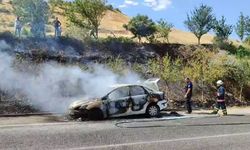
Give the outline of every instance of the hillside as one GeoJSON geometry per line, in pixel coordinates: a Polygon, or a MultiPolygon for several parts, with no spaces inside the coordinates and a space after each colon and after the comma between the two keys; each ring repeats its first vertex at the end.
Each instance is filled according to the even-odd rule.
{"type": "MultiPolygon", "coordinates": [[[[113,11],[107,11],[101,23],[100,30],[100,36],[102,37],[113,36],[120,37],[118,36],[132,37],[132,34],[123,28],[123,24],[125,24],[129,22],[130,18],[127,16],[119,12],[113,11]]],[[[8,31],[13,32],[14,32],[14,27],[13,29],[14,24],[15,16],[13,13],[13,9],[11,5],[8,0],[3,0],[0,4],[0,32],[8,31]]],[[[189,32],[185,32],[177,29],[174,29],[170,34],[170,38],[169,38],[171,43],[188,44],[194,44],[198,43],[196,38],[193,34],[189,32]]],[[[47,27],[46,32],[47,30],[47,35],[53,35],[54,30],[52,24],[53,21],[56,15],[62,23],[63,29],[67,28],[67,20],[60,9],[56,8],[58,9],[55,9],[55,13],[50,16],[52,16],[49,21],[49,25],[47,27]]],[[[202,37],[201,42],[205,44],[210,43],[212,42],[213,36],[209,35],[206,35],[202,37]]],[[[26,29],[30,28],[26,24],[26,29]]]]}
{"type": "MultiPolygon", "coordinates": [[[[34,100],[34,102],[45,103],[44,100],[54,102],[54,97],[59,98],[71,95],[77,97],[78,90],[74,90],[68,89],[69,94],[65,94],[64,90],[65,82],[69,83],[73,77],[78,82],[78,74],[74,68],[80,66],[82,70],[91,72],[93,63],[101,64],[101,67],[105,66],[104,70],[101,70],[101,78],[107,70],[113,72],[116,76],[124,75],[129,78],[134,76],[130,71],[135,72],[136,77],[145,78],[158,77],[162,79],[161,89],[165,91],[173,107],[183,107],[183,87],[182,82],[184,76],[188,76],[194,79],[195,87],[195,93],[193,100],[195,106],[209,108],[214,104],[215,99],[214,94],[215,88],[213,84],[219,77],[225,79],[226,85],[235,85],[227,89],[228,93],[228,104],[233,105],[250,104],[249,85],[245,85],[243,89],[240,81],[249,75],[241,76],[248,73],[247,70],[248,64],[241,66],[240,61],[230,58],[237,58],[232,55],[228,56],[226,51],[215,49],[214,45],[205,43],[211,43],[213,37],[209,35],[204,36],[201,40],[203,45],[198,46],[196,37],[193,34],[176,29],[171,32],[169,37],[171,44],[150,43],[122,42],[114,38],[108,38],[104,40],[89,40],[84,41],[77,37],[72,37],[64,36],[59,39],[52,37],[54,31],[52,23],[55,17],[58,17],[62,23],[64,34],[67,28],[68,23],[60,8],[56,8],[54,12],[51,16],[46,30],[47,38],[43,39],[35,38],[29,36],[19,39],[13,36],[14,35],[5,31],[9,31],[13,33],[15,16],[11,5],[7,0],[3,0],[0,4],[0,50],[4,52],[8,53],[7,57],[15,58],[13,63],[7,65],[10,69],[10,74],[12,74],[12,64],[14,64],[14,68],[26,73],[29,71],[33,75],[39,73],[40,69],[46,65],[51,63],[56,65],[53,69],[49,68],[44,74],[48,75],[48,79],[54,76],[54,72],[61,72],[62,80],[57,82],[58,76],[55,77],[56,82],[49,82],[48,85],[56,89],[63,89],[49,95],[40,85],[44,81],[39,81],[36,87],[42,88],[35,94],[24,91],[24,97],[22,94],[17,98],[11,95],[14,93],[7,93],[1,91],[13,101],[19,100],[23,101],[28,100],[34,100]],[[170,70],[161,62],[168,61],[174,63],[182,62],[180,65],[170,65],[170,70]],[[200,80],[204,79],[204,74],[206,74],[208,80],[205,85],[200,85],[200,80]],[[68,69],[73,75],[66,75],[60,68],[68,69]],[[166,75],[176,78],[175,81],[170,81],[166,75]],[[237,99],[240,91],[242,95],[242,101],[237,99]],[[45,94],[40,94],[39,91],[46,92],[45,94]],[[38,98],[32,95],[42,95],[38,98]],[[202,69],[203,73],[199,71],[204,67],[207,69],[202,69]],[[230,63],[238,61],[238,64],[230,63]],[[49,98],[42,96],[47,94],[49,98]],[[240,87],[243,90],[239,91],[240,87]],[[205,62],[212,62],[211,64],[205,62]],[[64,88],[57,88],[62,86],[64,88]]],[[[101,37],[113,36],[117,37],[122,36],[131,37],[132,35],[128,31],[124,30],[123,25],[129,22],[130,18],[122,13],[111,11],[107,11],[101,23],[100,32],[101,37]]],[[[20,74],[20,83],[29,83],[33,85],[33,81],[27,78],[23,81],[23,74],[20,74]]],[[[10,80],[8,75],[5,72],[0,75],[7,75],[0,78],[10,81],[16,81],[15,77],[10,80]]],[[[9,91],[15,90],[15,85],[22,85],[16,89],[23,89],[22,84],[15,84],[9,91]]],[[[2,110],[6,110],[5,106],[14,106],[5,101],[4,108],[0,108],[2,110]]],[[[16,111],[20,111],[19,105],[9,109],[16,111]]],[[[79,84],[75,84],[71,86],[79,90],[79,84]]],[[[87,76],[86,81],[92,80],[92,76],[87,76]]],[[[3,55],[0,60],[7,60],[5,55],[3,55]]],[[[29,30],[30,26],[26,25],[24,29],[29,30]]],[[[4,69],[5,64],[1,61],[1,65],[4,69]]],[[[87,85],[83,82],[82,88],[87,85]]],[[[27,108],[28,111],[36,111],[27,108]]],[[[246,50],[242,49],[243,55],[246,50]]],[[[101,81],[95,79],[92,81],[101,81]]],[[[69,30],[73,32],[77,30],[69,30]]],[[[233,50],[237,50],[236,46],[233,50]]],[[[8,83],[6,87],[10,87],[8,83]]],[[[9,102],[8,98],[4,98],[9,102]]]]}

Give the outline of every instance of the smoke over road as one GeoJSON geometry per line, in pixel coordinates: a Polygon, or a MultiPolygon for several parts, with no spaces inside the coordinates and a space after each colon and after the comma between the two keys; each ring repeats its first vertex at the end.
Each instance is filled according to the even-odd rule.
{"type": "Polygon", "coordinates": [[[120,76],[114,73],[103,65],[98,64],[90,65],[91,71],[85,71],[77,66],[67,66],[59,64],[54,62],[50,62],[42,64],[39,64],[39,69],[31,71],[23,71],[27,69],[21,69],[14,66],[15,58],[7,53],[3,52],[3,50],[12,48],[3,41],[0,41],[0,89],[8,92],[9,93],[14,93],[18,92],[26,96],[30,100],[32,104],[44,111],[48,111],[60,113],[63,113],[71,102],[80,98],[89,98],[105,96],[103,95],[109,90],[111,85],[119,83],[133,83],[138,81],[139,77],[135,73],[130,72],[125,76],[120,76]]]}

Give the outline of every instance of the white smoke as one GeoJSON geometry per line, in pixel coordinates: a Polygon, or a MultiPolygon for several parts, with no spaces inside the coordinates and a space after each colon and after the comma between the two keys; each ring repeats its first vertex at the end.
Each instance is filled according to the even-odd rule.
{"type": "Polygon", "coordinates": [[[85,99],[104,96],[110,89],[111,85],[119,83],[134,83],[138,81],[139,77],[135,74],[130,72],[127,76],[120,76],[114,73],[106,67],[102,65],[91,65],[91,71],[84,71],[77,66],[64,66],[54,62],[46,63],[39,66],[39,70],[34,72],[22,71],[13,67],[14,58],[6,53],[1,51],[7,48],[11,48],[4,41],[0,41],[0,90],[6,91],[10,93],[17,91],[24,95],[31,101],[33,105],[37,106],[44,111],[49,111],[54,112],[61,113],[65,112],[69,104],[74,100],[85,99]]]}

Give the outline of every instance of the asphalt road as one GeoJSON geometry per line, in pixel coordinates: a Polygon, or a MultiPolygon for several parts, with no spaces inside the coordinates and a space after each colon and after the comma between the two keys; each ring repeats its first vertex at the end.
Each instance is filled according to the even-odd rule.
{"type": "Polygon", "coordinates": [[[94,122],[78,122],[46,123],[12,125],[0,125],[0,149],[7,150],[11,149],[26,150],[30,149],[35,150],[55,149],[58,150],[85,150],[89,149],[112,150],[180,150],[250,150],[250,116],[235,115],[233,116],[217,117],[219,116],[191,118],[182,117],[181,119],[171,120],[162,118],[158,119],[117,119],[94,122]]]}

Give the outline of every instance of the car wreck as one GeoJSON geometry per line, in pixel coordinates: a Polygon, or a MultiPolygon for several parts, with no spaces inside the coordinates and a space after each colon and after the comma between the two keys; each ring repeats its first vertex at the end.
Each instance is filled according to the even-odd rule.
{"type": "Polygon", "coordinates": [[[111,117],[117,117],[133,115],[145,114],[150,117],[157,117],[160,115],[160,111],[167,108],[167,99],[164,92],[159,91],[158,82],[161,79],[149,79],[144,82],[136,84],[124,84],[114,85],[111,91],[107,94],[101,98],[93,100],[85,101],[87,100],[81,100],[73,102],[69,107],[69,111],[68,114],[71,119],[77,119],[81,118],[81,120],[99,120],[111,117]]]}

